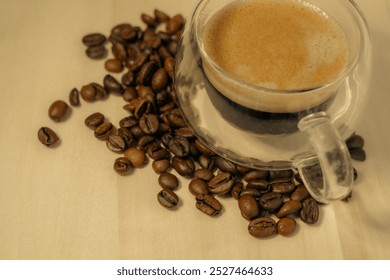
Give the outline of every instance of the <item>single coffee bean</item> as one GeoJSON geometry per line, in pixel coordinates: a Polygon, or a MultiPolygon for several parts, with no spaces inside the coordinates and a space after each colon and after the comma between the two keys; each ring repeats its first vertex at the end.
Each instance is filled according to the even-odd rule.
{"type": "Polygon", "coordinates": [[[162,159],[160,160],[154,160],[152,163],[152,168],[157,174],[161,174],[162,173],[167,172],[170,166],[170,161],[167,159],[162,159]]]}
{"type": "Polygon", "coordinates": [[[131,168],[131,164],[130,160],[125,157],[120,157],[116,159],[114,163],[114,170],[120,175],[124,175],[128,173],[128,172],[131,168]]]}
{"type": "Polygon", "coordinates": [[[109,135],[106,141],[107,148],[112,151],[116,153],[123,153],[126,148],[126,144],[124,140],[121,136],[112,134],[110,135],[109,135]]]}
{"type": "Polygon", "coordinates": [[[347,148],[350,149],[359,148],[363,148],[365,143],[363,137],[359,135],[353,134],[353,135],[349,137],[346,141],[347,148]]]}
{"type": "Polygon", "coordinates": [[[251,179],[246,186],[246,188],[250,189],[254,189],[258,190],[262,192],[268,191],[270,189],[269,182],[263,179],[251,179]]]}
{"type": "Polygon", "coordinates": [[[80,104],[79,95],[79,91],[75,88],[73,88],[70,93],[69,96],[69,103],[73,106],[79,106],[80,104]]]}
{"type": "Polygon", "coordinates": [[[130,68],[130,71],[137,72],[141,69],[143,65],[144,65],[149,61],[150,55],[148,53],[144,52],[142,53],[140,53],[136,58],[130,68]]]}
{"type": "Polygon", "coordinates": [[[101,85],[97,83],[91,83],[91,85],[95,88],[96,92],[95,99],[98,100],[103,100],[108,96],[109,92],[101,85]]]}
{"type": "Polygon", "coordinates": [[[243,179],[247,182],[249,182],[253,180],[267,180],[268,175],[269,173],[269,171],[265,170],[254,170],[250,171],[243,176],[243,179]]]}
{"type": "Polygon", "coordinates": [[[153,114],[144,114],[139,120],[139,125],[142,130],[145,134],[150,135],[155,134],[157,131],[158,133],[159,125],[159,120],[157,115],[153,114]]]}
{"type": "Polygon", "coordinates": [[[92,33],[84,36],[82,39],[83,44],[88,47],[91,46],[101,45],[105,43],[107,38],[106,37],[106,36],[100,33],[92,33]]]}
{"type": "Polygon", "coordinates": [[[113,58],[106,60],[106,61],[104,65],[105,69],[109,72],[115,73],[119,73],[123,71],[123,65],[121,60],[114,58],[113,58]]]}
{"type": "Polygon", "coordinates": [[[131,147],[124,151],[124,156],[129,159],[132,164],[135,168],[140,168],[144,166],[147,162],[147,158],[144,152],[139,149],[135,147],[131,147]]]}
{"type": "Polygon", "coordinates": [[[119,126],[122,128],[130,128],[134,126],[138,125],[138,121],[133,115],[122,118],[119,122],[119,126]]]}
{"type": "Polygon", "coordinates": [[[268,211],[269,211],[273,212],[277,210],[283,205],[284,199],[282,194],[274,192],[270,192],[262,195],[261,196],[259,199],[259,203],[262,208],[268,211]]]}
{"type": "Polygon", "coordinates": [[[248,232],[253,236],[259,238],[264,238],[272,236],[277,233],[277,226],[275,221],[271,218],[266,217],[262,217],[253,220],[249,223],[248,228],[248,232]]]}
{"type": "Polygon", "coordinates": [[[144,115],[149,113],[152,111],[153,105],[148,99],[144,98],[141,98],[136,100],[137,102],[135,105],[134,112],[134,116],[138,119],[139,119],[144,115]]]}
{"type": "Polygon", "coordinates": [[[147,152],[148,149],[151,144],[156,143],[156,138],[154,136],[150,135],[143,134],[138,140],[137,144],[137,148],[138,148],[143,151],[147,152]]]}
{"type": "Polygon", "coordinates": [[[222,172],[214,177],[209,181],[208,182],[209,189],[211,193],[216,194],[223,195],[229,193],[235,182],[235,177],[231,174],[226,172],[222,172]]]}
{"type": "Polygon", "coordinates": [[[208,169],[212,171],[215,169],[216,165],[215,166],[215,161],[214,157],[207,156],[203,154],[201,154],[198,158],[197,160],[199,164],[202,168],[208,169]]]}
{"type": "Polygon", "coordinates": [[[151,81],[154,74],[158,68],[158,64],[157,61],[153,60],[149,61],[142,66],[138,74],[137,80],[136,80],[139,85],[149,85],[151,81]]]}
{"type": "Polygon", "coordinates": [[[147,148],[147,153],[150,158],[154,160],[159,160],[168,158],[169,156],[170,155],[168,150],[161,146],[161,144],[156,142],[152,142],[147,148]]]}
{"type": "Polygon", "coordinates": [[[280,219],[277,223],[277,233],[283,236],[289,236],[293,234],[296,230],[296,222],[294,219],[287,217],[280,219]]]}
{"type": "Polygon", "coordinates": [[[248,173],[253,170],[252,168],[239,164],[236,165],[236,166],[238,173],[242,174],[243,175],[247,174],[248,173]]]}
{"type": "Polygon", "coordinates": [[[166,188],[171,190],[175,190],[179,185],[179,181],[177,177],[173,174],[168,172],[163,172],[165,173],[160,174],[158,180],[159,185],[163,188],[166,188]]]}
{"type": "Polygon", "coordinates": [[[288,194],[292,193],[295,189],[296,187],[294,182],[292,181],[288,181],[290,182],[279,182],[271,183],[271,185],[273,192],[275,192],[283,194],[288,194]]]}
{"type": "Polygon", "coordinates": [[[156,19],[153,17],[144,13],[141,14],[141,19],[144,23],[150,27],[151,27],[155,26],[156,22],[156,19]]]}
{"type": "Polygon", "coordinates": [[[242,182],[238,182],[232,187],[231,191],[231,195],[234,199],[238,200],[240,198],[241,192],[243,188],[243,184],[242,182]]]}
{"type": "Polygon", "coordinates": [[[195,140],[195,145],[198,150],[204,155],[209,157],[214,156],[215,156],[215,153],[202,142],[198,139],[195,140]]]}
{"type": "Polygon", "coordinates": [[[215,162],[217,167],[223,172],[227,172],[235,175],[236,174],[237,174],[236,164],[235,164],[228,160],[219,156],[217,156],[215,162]]]}
{"type": "Polygon", "coordinates": [[[120,127],[117,132],[118,136],[122,137],[125,142],[127,148],[131,147],[134,140],[134,137],[129,129],[120,127]]]}
{"type": "Polygon", "coordinates": [[[160,22],[165,22],[169,21],[170,17],[165,13],[158,9],[155,9],[154,11],[154,15],[157,21],[160,22]]]}
{"type": "Polygon", "coordinates": [[[239,208],[241,212],[241,214],[245,219],[250,220],[258,216],[260,212],[258,211],[260,210],[256,200],[255,199],[255,198],[249,195],[241,195],[238,201],[239,208]]]}
{"type": "Polygon", "coordinates": [[[83,86],[80,91],[80,95],[84,100],[88,102],[92,102],[96,100],[96,96],[97,92],[95,87],[91,84],[88,84],[83,86]]]}
{"type": "Polygon", "coordinates": [[[191,180],[189,184],[189,190],[194,196],[201,195],[209,194],[209,191],[207,183],[203,180],[196,178],[195,178],[191,180]]]}
{"type": "Polygon", "coordinates": [[[117,59],[121,61],[123,61],[127,59],[127,50],[125,46],[125,43],[119,42],[114,42],[111,49],[113,56],[114,54],[115,59],[117,59]]]}
{"type": "Polygon", "coordinates": [[[210,216],[214,216],[219,215],[222,209],[222,206],[218,200],[214,197],[210,195],[206,194],[202,195],[197,195],[196,198],[196,208],[202,212],[210,216]]]}
{"type": "Polygon", "coordinates": [[[183,17],[184,16],[177,14],[179,15],[176,15],[169,20],[166,25],[166,31],[171,34],[173,34],[177,32],[182,28],[183,28],[185,21],[183,17]]]}
{"type": "Polygon", "coordinates": [[[166,70],[163,68],[159,68],[154,74],[151,81],[151,86],[154,91],[157,92],[161,91],[166,88],[166,87],[168,83],[168,76],[166,70]]]}
{"type": "Polygon", "coordinates": [[[172,79],[174,78],[174,71],[175,63],[175,59],[171,57],[167,57],[164,61],[164,68],[169,77],[172,79]]]}
{"type": "Polygon", "coordinates": [[[193,175],[197,178],[207,182],[208,181],[210,181],[214,176],[213,172],[208,169],[202,168],[196,170],[193,175]]]}
{"type": "Polygon", "coordinates": [[[112,75],[108,74],[104,76],[103,82],[104,88],[109,92],[120,94],[122,94],[124,89],[123,88],[122,86],[112,75]]]}
{"type": "Polygon", "coordinates": [[[68,111],[69,107],[66,102],[65,102],[61,100],[56,100],[58,101],[53,102],[49,108],[48,112],[49,116],[53,121],[58,122],[62,121],[66,116],[68,111]]]}
{"type": "Polygon", "coordinates": [[[196,138],[194,133],[192,129],[190,127],[186,126],[184,127],[182,127],[175,129],[175,135],[184,137],[188,139],[189,140],[195,139],[196,138]]]}
{"type": "Polygon", "coordinates": [[[92,114],[85,119],[85,125],[90,128],[94,130],[103,123],[105,119],[104,115],[98,112],[92,114]]]}
{"type": "Polygon", "coordinates": [[[102,140],[104,141],[108,139],[108,137],[112,134],[113,130],[114,127],[113,127],[112,123],[108,122],[104,123],[103,123],[97,127],[94,131],[94,134],[97,139],[102,140]]]}
{"type": "MultiPolygon", "coordinates": [[[[121,79],[122,84],[127,87],[133,86],[135,85],[135,81],[136,77],[133,71],[130,70],[124,74],[123,75],[121,79]]],[[[132,98],[128,99],[127,101],[134,98],[132,94],[132,98]]]]}
{"type": "Polygon", "coordinates": [[[292,200],[288,200],[290,201],[286,201],[275,215],[277,216],[275,217],[281,218],[285,217],[291,214],[297,213],[300,209],[301,211],[302,206],[301,202],[292,200]]]}
{"type": "Polygon", "coordinates": [[[295,173],[291,170],[271,170],[273,171],[269,171],[269,180],[272,181],[273,179],[282,178],[293,178],[294,174],[295,173]]]}
{"type": "Polygon", "coordinates": [[[131,132],[136,139],[140,139],[141,137],[145,136],[145,134],[141,129],[139,126],[140,125],[135,125],[137,126],[132,126],[130,129],[131,132]]]}
{"type": "Polygon", "coordinates": [[[59,140],[59,138],[55,132],[51,129],[47,127],[41,127],[38,131],[38,138],[41,143],[48,147],[50,147],[56,144],[59,140]]]}
{"type": "Polygon", "coordinates": [[[255,198],[259,198],[263,193],[263,192],[256,189],[248,188],[243,188],[240,193],[240,196],[247,195],[249,195],[255,198]]]}
{"type": "MultiPolygon", "coordinates": [[[[122,95],[122,97],[125,101],[130,102],[132,100],[136,99],[138,96],[137,90],[132,86],[127,86],[124,91],[122,95]]],[[[123,83],[126,87],[126,85],[122,80],[122,85],[123,83]]]]}
{"type": "Polygon", "coordinates": [[[299,184],[296,188],[294,192],[290,195],[291,200],[302,201],[307,198],[311,196],[310,195],[308,191],[304,185],[303,184],[299,184]]]}
{"type": "Polygon", "coordinates": [[[366,155],[365,151],[361,148],[353,148],[348,150],[352,159],[359,161],[365,161],[366,159],[366,155]]]}
{"type": "Polygon", "coordinates": [[[169,140],[168,145],[168,149],[176,156],[182,158],[188,156],[190,151],[190,144],[186,137],[176,135],[169,140]]]}
{"type": "Polygon", "coordinates": [[[195,165],[191,158],[180,158],[176,156],[175,155],[172,159],[172,166],[181,176],[188,177],[192,177],[195,170],[195,165]]]}
{"type": "Polygon", "coordinates": [[[86,50],[86,54],[89,58],[94,59],[101,59],[105,58],[107,54],[107,50],[104,45],[92,45],[94,46],[89,46],[86,50]]]}
{"type": "Polygon", "coordinates": [[[176,128],[183,127],[187,126],[187,124],[183,117],[182,112],[177,108],[176,108],[167,113],[167,120],[170,125],[176,128]]]}
{"type": "Polygon", "coordinates": [[[157,198],[159,203],[163,206],[167,208],[172,208],[177,206],[179,202],[179,198],[178,197],[172,190],[164,188],[158,193],[157,198]]]}
{"type": "Polygon", "coordinates": [[[302,203],[302,209],[300,212],[300,219],[304,222],[308,224],[314,224],[318,221],[319,215],[319,209],[317,201],[312,198],[306,198],[302,203]]]}

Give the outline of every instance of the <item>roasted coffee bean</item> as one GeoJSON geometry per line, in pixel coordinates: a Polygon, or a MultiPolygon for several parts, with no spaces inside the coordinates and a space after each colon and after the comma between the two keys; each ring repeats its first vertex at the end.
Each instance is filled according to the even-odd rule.
{"type": "Polygon", "coordinates": [[[268,211],[272,212],[276,211],[283,205],[284,201],[283,195],[279,193],[274,192],[270,192],[262,195],[261,196],[259,199],[259,203],[262,208],[268,211]]]}
{"type": "Polygon", "coordinates": [[[203,180],[196,178],[195,178],[191,180],[189,184],[189,190],[194,196],[201,195],[209,194],[209,191],[207,183],[203,180]]]}
{"type": "Polygon", "coordinates": [[[225,172],[219,174],[214,177],[209,181],[208,182],[209,189],[211,193],[221,195],[229,193],[235,182],[235,179],[232,174],[225,172]]]}
{"type": "Polygon", "coordinates": [[[174,78],[174,71],[175,63],[175,59],[171,57],[167,57],[164,61],[164,68],[169,77],[172,79],[174,78]]]}
{"type": "Polygon", "coordinates": [[[128,173],[128,171],[132,168],[130,160],[125,157],[120,157],[116,159],[114,163],[114,168],[115,172],[119,174],[120,175],[124,175],[128,173]]]}
{"type": "Polygon", "coordinates": [[[150,145],[154,143],[156,143],[156,138],[154,136],[148,135],[143,135],[138,139],[137,146],[137,147],[143,151],[147,151],[150,145]]]}
{"type": "Polygon", "coordinates": [[[115,58],[121,61],[123,61],[127,59],[127,50],[125,46],[125,43],[119,42],[114,42],[111,49],[112,50],[112,54],[113,54],[115,58]]]}
{"type": "Polygon", "coordinates": [[[107,50],[104,45],[92,45],[94,46],[89,46],[86,50],[86,54],[89,58],[94,59],[101,59],[105,58],[107,54],[107,50]]]}
{"type": "Polygon", "coordinates": [[[53,102],[49,108],[48,113],[49,116],[53,121],[58,122],[62,121],[67,115],[69,107],[66,102],[61,100],[56,100],[58,101],[53,102]]]}
{"type": "Polygon", "coordinates": [[[150,55],[148,53],[144,52],[142,53],[140,53],[136,58],[133,64],[131,65],[130,70],[130,71],[137,72],[149,61],[150,55]]]}
{"type": "Polygon", "coordinates": [[[92,102],[96,100],[96,93],[97,95],[96,89],[92,84],[88,84],[83,86],[80,91],[80,94],[83,99],[88,102],[92,102]]]}
{"type": "Polygon", "coordinates": [[[109,135],[106,141],[106,144],[107,148],[113,152],[118,153],[123,153],[126,148],[126,143],[122,137],[118,135],[114,135],[112,134],[110,135],[109,135]]]}
{"type": "Polygon", "coordinates": [[[179,181],[177,177],[173,174],[168,172],[163,172],[165,173],[160,174],[158,180],[159,185],[163,188],[166,188],[171,190],[175,190],[179,185],[179,181]]]}
{"type": "Polygon", "coordinates": [[[132,134],[136,139],[140,139],[143,136],[145,136],[145,134],[141,129],[139,126],[140,125],[135,125],[137,126],[132,126],[130,129],[130,130],[132,134]]]}
{"type": "Polygon", "coordinates": [[[103,80],[103,82],[104,88],[109,92],[120,94],[122,94],[124,89],[123,88],[121,84],[112,76],[110,74],[106,74],[103,80]]]}
{"type": "Polygon", "coordinates": [[[181,136],[175,135],[168,143],[168,149],[176,156],[182,158],[188,156],[190,151],[190,144],[187,138],[181,136]]]}
{"type": "Polygon", "coordinates": [[[276,182],[271,184],[271,185],[273,192],[275,192],[283,194],[288,194],[292,193],[295,189],[296,187],[294,182],[292,181],[288,181],[290,182],[276,182]]]}
{"type": "Polygon", "coordinates": [[[142,130],[145,134],[150,135],[155,134],[157,131],[158,133],[159,125],[159,120],[157,115],[151,114],[144,114],[139,120],[139,125],[142,130]]]}
{"type": "Polygon", "coordinates": [[[94,130],[99,126],[104,123],[105,118],[103,114],[98,112],[92,114],[85,119],[85,125],[90,128],[94,130]]]}
{"type": "Polygon", "coordinates": [[[182,112],[177,108],[176,108],[172,110],[167,114],[167,120],[170,125],[177,128],[187,126],[187,124],[183,117],[182,112]]]}
{"type": "Polygon", "coordinates": [[[151,81],[154,74],[158,68],[158,63],[154,60],[150,61],[149,61],[142,66],[138,74],[138,76],[136,80],[139,85],[149,85],[151,81]]]}
{"type": "Polygon", "coordinates": [[[213,172],[208,169],[202,168],[196,170],[193,175],[197,178],[207,182],[208,181],[210,181],[214,176],[213,172]]]}
{"type": "Polygon", "coordinates": [[[303,184],[299,184],[296,188],[294,192],[290,195],[291,200],[302,201],[307,198],[311,196],[310,195],[308,191],[304,185],[303,184]]]}
{"type": "Polygon", "coordinates": [[[154,11],[154,15],[157,21],[161,23],[161,22],[165,22],[169,21],[170,17],[165,13],[158,9],[155,9],[154,11]]]}
{"type": "MultiPolygon", "coordinates": [[[[202,168],[204,168],[208,169],[212,171],[216,168],[215,161],[214,157],[207,156],[203,154],[201,154],[198,158],[197,160],[199,164],[202,168]]],[[[195,143],[196,145],[196,142],[195,143]]]]}
{"type": "Polygon", "coordinates": [[[294,174],[295,173],[291,170],[271,170],[273,171],[269,171],[269,180],[271,181],[275,179],[282,178],[293,178],[294,174]]]}
{"type": "Polygon", "coordinates": [[[247,182],[249,182],[253,180],[267,180],[267,179],[269,172],[270,171],[264,170],[251,170],[243,176],[243,179],[247,182]]]}
{"type": "Polygon", "coordinates": [[[151,27],[155,26],[156,22],[156,19],[153,17],[144,13],[141,14],[141,19],[144,23],[150,27],[151,27]]]}
{"type": "Polygon", "coordinates": [[[177,33],[181,28],[183,28],[185,21],[182,15],[176,15],[173,17],[167,22],[166,27],[166,31],[171,34],[177,33]]]}
{"type": "MultiPolygon", "coordinates": [[[[137,89],[136,91],[135,87],[129,86],[127,87],[126,87],[122,95],[122,97],[125,101],[129,101],[128,102],[137,98],[138,96],[137,89]]],[[[122,82],[124,81],[121,82],[124,84],[126,84],[122,82]]]]}
{"type": "Polygon", "coordinates": [[[101,85],[97,83],[91,83],[91,85],[95,88],[96,92],[95,98],[97,99],[95,100],[103,100],[108,96],[109,92],[101,85]]]}
{"type": "Polygon", "coordinates": [[[119,126],[122,128],[130,128],[134,126],[138,125],[138,121],[133,115],[122,118],[119,122],[119,126]]]}
{"type": "Polygon", "coordinates": [[[79,96],[79,92],[78,89],[74,88],[73,88],[70,93],[69,96],[69,103],[73,106],[79,106],[80,104],[79,96]]]}
{"type": "Polygon", "coordinates": [[[301,211],[302,206],[301,202],[292,200],[288,200],[290,201],[286,201],[275,215],[277,216],[275,217],[282,218],[288,216],[288,215],[297,213],[300,209],[301,211]]]}
{"type": "Polygon", "coordinates": [[[156,172],[154,173],[160,174],[166,172],[170,167],[170,161],[167,159],[162,159],[160,160],[154,160],[152,163],[152,169],[156,172]]]}
{"type": "Polygon", "coordinates": [[[237,174],[236,164],[235,164],[228,160],[219,156],[217,156],[215,162],[217,167],[223,172],[227,172],[235,175],[236,174],[237,174]]]}
{"type": "Polygon", "coordinates": [[[147,158],[144,152],[139,149],[135,147],[131,147],[124,151],[124,156],[129,159],[132,164],[135,168],[140,168],[144,166],[147,162],[147,158]]]}
{"type": "Polygon", "coordinates": [[[240,196],[245,195],[249,195],[255,198],[258,198],[264,193],[256,189],[248,188],[243,188],[241,191],[240,196]]]}
{"type": "Polygon", "coordinates": [[[277,223],[277,233],[283,236],[289,236],[293,234],[296,230],[296,222],[294,219],[287,217],[280,219],[277,223]]]}
{"type": "Polygon", "coordinates": [[[167,73],[164,68],[159,68],[154,74],[151,81],[151,86],[154,91],[157,92],[161,91],[166,88],[166,87],[168,83],[168,77],[167,73]]]}
{"type": "Polygon", "coordinates": [[[198,139],[195,140],[195,145],[197,148],[203,155],[211,157],[211,156],[215,156],[215,153],[202,142],[198,139]]]}
{"type": "Polygon", "coordinates": [[[183,127],[181,127],[175,130],[175,135],[184,137],[190,140],[195,139],[195,136],[193,130],[187,126],[183,127]]]}
{"type": "Polygon", "coordinates": [[[359,161],[365,161],[366,159],[366,155],[365,151],[361,148],[353,148],[348,150],[352,159],[359,161]]]}
{"type": "Polygon", "coordinates": [[[38,131],[38,138],[41,143],[49,147],[50,147],[56,144],[59,140],[59,138],[55,132],[51,129],[47,127],[41,127],[38,131]]]}
{"type": "Polygon", "coordinates": [[[83,44],[88,47],[91,46],[101,45],[105,43],[107,39],[106,36],[100,33],[92,33],[84,36],[82,39],[83,44]]]}
{"type": "Polygon", "coordinates": [[[262,192],[269,191],[270,189],[269,182],[263,179],[255,179],[251,180],[247,183],[246,188],[250,189],[254,189],[258,190],[262,192]]]}
{"type": "Polygon", "coordinates": [[[260,238],[264,238],[272,236],[277,233],[277,226],[275,221],[271,218],[266,217],[262,217],[253,220],[249,223],[248,227],[248,231],[252,236],[260,238]]]}
{"type": "Polygon", "coordinates": [[[308,224],[314,224],[318,221],[319,215],[319,209],[317,201],[312,198],[306,198],[302,203],[302,208],[300,212],[300,219],[304,222],[308,224]]]}
{"type": "Polygon", "coordinates": [[[195,170],[195,165],[191,158],[180,158],[176,156],[175,155],[172,159],[172,166],[181,176],[188,177],[192,177],[195,170]]]}
{"type": "MultiPolygon", "coordinates": [[[[123,74],[121,80],[121,81],[123,85],[128,87],[130,86],[134,86],[136,78],[134,72],[130,70],[123,74]]],[[[133,97],[130,99],[134,99],[136,97],[133,97]]]]}
{"type": "Polygon", "coordinates": [[[94,134],[97,139],[102,140],[104,141],[108,139],[108,138],[112,133],[114,128],[111,122],[106,122],[101,124],[94,130],[94,134]]]}
{"type": "Polygon", "coordinates": [[[112,59],[107,59],[104,65],[105,69],[109,72],[115,73],[119,73],[123,71],[123,66],[122,61],[116,58],[110,58],[112,59]]]}
{"type": "Polygon", "coordinates": [[[134,116],[138,119],[139,119],[144,115],[149,113],[152,112],[153,104],[148,100],[144,98],[140,98],[142,99],[139,99],[134,109],[134,116]]]}
{"type": "Polygon", "coordinates": [[[238,205],[241,212],[241,214],[245,219],[250,220],[251,220],[259,215],[260,211],[259,207],[255,198],[249,195],[241,195],[238,201],[238,205]]]}
{"type": "Polygon", "coordinates": [[[241,192],[243,188],[243,184],[242,182],[238,182],[232,187],[231,191],[231,195],[234,199],[238,200],[240,198],[241,192]]]}
{"type": "Polygon", "coordinates": [[[196,198],[196,208],[202,212],[210,216],[214,216],[219,215],[222,209],[222,206],[218,200],[214,197],[210,195],[206,194],[202,195],[197,195],[196,198]]]}
{"type": "Polygon", "coordinates": [[[126,148],[128,148],[132,146],[134,140],[134,136],[132,134],[129,129],[120,127],[117,132],[118,136],[122,137],[125,142],[126,146],[126,148]]]}
{"type": "Polygon", "coordinates": [[[163,147],[158,143],[156,142],[154,142],[147,146],[147,153],[150,158],[155,160],[159,160],[164,159],[169,157],[169,151],[163,147]]]}
{"type": "Polygon", "coordinates": [[[178,197],[172,190],[164,188],[158,193],[157,198],[159,203],[163,206],[167,208],[172,208],[177,206],[179,202],[179,198],[178,197]]]}
{"type": "Polygon", "coordinates": [[[350,149],[359,148],[363,148],[365,143],[365,142],[362,136],[355,134],[351,135],[346,141],[347,148],[350,149]]]}

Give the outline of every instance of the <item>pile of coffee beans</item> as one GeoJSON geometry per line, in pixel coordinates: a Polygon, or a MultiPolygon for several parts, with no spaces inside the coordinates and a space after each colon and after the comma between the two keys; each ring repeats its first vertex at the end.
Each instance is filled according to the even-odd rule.
{"type": "MultiPolygon", "coordinates": [[[[272,171],[251,169],[234,163],[216,154],[197,138],[187,125],[180,110],[177,106],[173,78],[176,50],[185,22],[183,16],[179,14],[172,17],[155,8],[153,15],[141,14],[144,28],[127,23],[120,24],[113,27],[109,36],[98,33],[87,34],[82,39],[88,58],[104,60],[104,66],[107,73],[103,78],[101,83],[94,81],[84,85],[79,89],[73,87],[68,96],[69,104],[74,107],[80,106],[80,98],[86,102],[93,102],[106,99],[111,94],[121,97],[124,102],[123,108],[124,116],[117,125],[113,124],[100,111],[85,117],[85,126],[92,130],[97,140],[104,141],[109,151],[119,155],[113,164],[114,171],[120,175],[124,175],[151,162],[152,169],[158,176],[157,182],[161,187],[157,194],[157,201],[164,207],[169,209],[178,207],[180,198],[175,192],[179,185],[179,179],[175,173],[189,180],[188,190],[194,197],[195,207],[204,214],[211,216],[220,215],[223,206],[217,198],[222,197],[231,197],[238,201],[238,210],[248,222],[248,231],[252,236],[263,238],[275,235],[289,236],[295,233],[298,219],[307,224],[313,224],[318,221],[320,212],[319,208],[320,204],[310,196],[299,175],[293,170],[272,171]],[[107,57],[110,43],[112,58],[107,57]],[[121,75],[120,79],[114,78],[114,74],[121,75]]],[[[66,120],[69,110],[68,102],[57,100],[50,107],[48,112],[49,118],[56,122],[66,120]]],[[[346,141],[352,157],[358,160],[365,160],[365,155],[363,148],[364,142],[361,136],[354,134],[346,141]]],[[[41,127],[38,132],[38,141],[47,146],[54,146],[59,142],[59,138],[54,131],[47,127],[41,127]]]]}

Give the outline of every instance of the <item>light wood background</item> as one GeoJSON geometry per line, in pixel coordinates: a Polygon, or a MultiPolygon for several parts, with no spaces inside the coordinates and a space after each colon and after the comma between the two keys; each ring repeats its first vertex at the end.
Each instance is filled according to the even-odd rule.
{"type": "Polygon", "coordinates": [[[196,1],[163,0],[157,1],[113,0],[109,1],[83,0],[71,1],[49,0],[26,1],[18,0],[0,0],[0,240],[0,259],[390,259],[390,253],[390,50],[390,2],[386,0],[358,1],[370,24],[373,47],[373,79],[362,123],[356,131],[366,139],[367,162],[353,164],[360,174],[350,203],[338,202],[322,207],[320,222],[312,227],[298,221],[298,231],[293,237],[285,238],[280,236],[264,240],[255,239],[247,233],[247,222],[241,217],[235,199],[221,199],[225,209],[221,217],[211,218],[199,212],[194,205],[194,201],[187,188],[188,181],[182,180],[178,194],[182,202],[177,211],[168,211],[157,204],[156,195],[160,187],[150,165],[125,177],[118,176],[111,168],[116,155],[108,151],[105,144],[95,139],[91,131],[83,123],[86,116],[97,111],[104,113],[115,124],[126,114],[122,109],[123,101],[113,96],[106,101],[89,104],[83,103],[80,109],[73,109],[68,121],[54,124],[47,116],[48,107],[56,99],[66,99],[70,90],[93,81],[101,81],[105,73],[102,61],[92,61],[85,56],[81,39],[83,35],[92,32],[108,33],[115,24],[125,22],[140,24],[140,12],[151,14],[156,7],[172,15],[182,12],[188,19],[196,1]],[[48,149],[37,141],[37,130],[42,126],[52,127],[63,140],[56,149],[48,149]]]}

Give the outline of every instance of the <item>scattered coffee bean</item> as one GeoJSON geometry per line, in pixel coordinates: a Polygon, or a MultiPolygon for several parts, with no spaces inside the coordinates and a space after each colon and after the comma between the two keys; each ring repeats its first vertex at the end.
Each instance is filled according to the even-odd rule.
{"type": "Polygon", "coordinates": [[[58,101],[53,102],[49,108],[48,113],[49,116],[53,121],[58,122],[62,121],[66,116],[68,112],[69,107],[66,102],[61,100],[56,100],[58,101]]]}
{"type": "Polygon", "coordinates": [[[293,234],[296,230],[296,221],[292,218],[287,217],[280,219],[277,223],[277,233],[283,236],[289,236],[293,234]]]}
{"type": "Polygon", "coordinates": [[[123,153],[126,148],[126,143],[122,137],[118,135],[110,134],[112,135],[109,135],[106,141],[106,145],[108,148],[110,150],[116,153],[123,153]]]}
{"type": "Polygon", "coordinates": [[[104,115],[98,112],[92,114],[85,119],[85,125],[90,128],[94,130],[99,126],[104,123],[105,118],[104,115]]]}
{"type": "Polygon", "coordinates": [[[169,167],[170,167],[170,163],[168,159],[162,159],[160,160],[156,160],[152,162],[152,167],[154,171],[158,174],[164,173],[164,172],[168,171],[169,167]]]}
{"type": "Polygon", "coordinates": [[[139,149],[135,147],[131,147],[124,151],[124,156],[129,159],[132,164],[135,168],[140,168],[144,166],[147,162],[147,159],[145,153],[139,149]]]}
{"type": "Polygon", "coordinates": [[[251,220],[259,215],[260,211],[259,207],[255,198],[249,195],[243,195],[239,198],[238,202],[239,208],[243,217],[248,220],[251,220]]]}
{"type": "Polygon", "coordinates": [[[259,199],[259,203],[262,208],[268,211],[269,211],[273,212],[277,210],[283,205],[284,199],[282,195],[282,194],[274,192],[270,192],[263,194],[259,199]]]}
{"type": "Polygon", "coordinates": [[[179,202],[179,198],[178,197],[172,190],[164,188],[158,193],[157,198],[159,203],[163,206],[167,208],[173,208],[177,206],[179,202]]]}
{"type": "Polygon", "coordinates": [[[201,169],[197,169],[194,173],[194,177],[202,180],[208,182],[206,181],[210,181],[214,176],[213,172],[208,169],[202,168],[201,169]]]}
{"type": "Polygon", "coordinates": [[[73,89],[72,89],[69,95],[69,103],[73,106],[79,106],[80,104],[79,95],[79,91],[75,88],[73,89]]]}
{"type": "Polygon", "coordinates": [[[195,178],[191,180],[189,184],[189,190],[194,196],[201,195],[209,194],[209,191],[207,183],[205,181],[198,178],[195,178]]]}
{"type": "Polygon", "coordinates": [[[119,73],[123,71],[123,65],[121,60],[115,58],[112,58],[107,60],[106,61],[104,66],[105,68],[108,72],[116,73],[119,73]]]}
{"type": "Polygon", "coordinates": [[[265,217],[261,217],[251,221],[248,226],[248,231],[252,236],[260,238],[265,238],[273,236],[277,232],[277,228],[276,221],[271,218],[265,217]]]}
{"type": "Polygon", "coordinates": [[[303,184],[299,184],[296,188],[294,192],[291,195],[291,200],[302,201],[310,196],[309,192],[303,184]]]}
{"type": "Polygon", "coordinates": [[[202,195],[197,195],[196,198],[196,208],[202,212],[210,216],[214,216],[219,215],[222,209],[222,206],[218,200],[214,197],[210,195],[206,194],[202,195]]]}
{"type": "Polygon", "coordinates": [[[304,222],[308,224],[313,224],[317,222],[319,217],[319,209],[317,201],[312,198],[306,198],[302,203],[302,209],[300,212],[300,219],[304,222]]]}
{"type": "Polygon", "coordinates": [[[289,200],[284,203],[280,209],[275,215],[277,216],[275,217],[281,218],[285,217],[291,214],[297,213],[302,207],[302,206],[301,202],[292,200],[289,200]]]}
{"type": "Polygon", "coordinates": [[[208,183],[209,189],[211,193],[215,194],[222,195],[226,194],[230,192],[235,182],[235,178],[230,173],[224,172],[217,175],[211,179],[208,183]]]}
{"type": "Polygon", "coordinates": [[[132,165],[131,164],[130,160],[125,157],[120,157],[116,159],[114,163],[114,169],[119,175],[123,175],[127,174],[129,170],[130,170],[132,165]]]}
{"type": "Polygon", "coordinates": [[[59,138],[55,132],[51,129],[47,127],[41,127],[38,131],[38,138],[41,143],[49,147],[50,147],[56,144],[59,140],[59,138]]]}
{"type": "Polygon", "coordinates": [[[106,36],[100,33],[92,33],[84,36],[82,39],[83,44],[88,47],[92,46],[101,45],[105,43],[106,41],[106,36]]]}
{"type": "Polygon", "coordinates": [[[92,45],[94,46],[89,46],[86,50],[86,54],[89,58],[94,59],[101,59],[105,58],[107,54],[107,50],[104,45],[92,45]]]}
{"type": "Polygon", "coordinates": [[[159,185],[163,188],[166,188],[171,190],[175,190],[179,185],[179,181],[177,177],[173,174],[168,172],[163,172],[165,173],[160,174],[158,180],[159,185]]]}
{"type": "Polygon", "coordinates": [[[96,138],[103,141],[107,140],[110,135],[111,135],[113,131],[113,127],[112,123],[108,122],[100,124],[94,131],[94,134],[96,138]]]}

